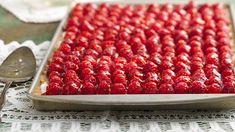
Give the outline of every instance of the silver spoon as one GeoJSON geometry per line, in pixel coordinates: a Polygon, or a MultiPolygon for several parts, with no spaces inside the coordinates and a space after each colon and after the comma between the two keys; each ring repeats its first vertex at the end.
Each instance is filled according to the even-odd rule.
{"type": "Polygon", "coordinates": [[[36,61],[35,57],[30,48],[26,47],[20,47],[11,53],[3,62],[0,67],[0,81],[5,83],[5,85],[1,93],[0,102],[0,110],[2,109],[5,103],[5,95],[10,86],[13,82],[23,82],[28,80],[32,78],[32,77],[35,73],[36,69],[36,61]]]}

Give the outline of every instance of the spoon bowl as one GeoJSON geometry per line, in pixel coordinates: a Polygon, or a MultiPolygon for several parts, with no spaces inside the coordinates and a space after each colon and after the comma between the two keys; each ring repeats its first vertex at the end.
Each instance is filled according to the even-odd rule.
{"type": "Polygon", "coordinates": [[[30,48],[24,46],[22,47],[21,47],[12,52],[3,62],[0,66],[0,81],[4,83],[5,83],[5,85],[1,93],[0,102],[0,110],[1,110],[5,102],[5,96],[6,92],[12,83],[14,82],[18,83],[19,82],[24,82],[32,78],[35,73],[36,69],[36,61],[35,57],[30,48]]]}

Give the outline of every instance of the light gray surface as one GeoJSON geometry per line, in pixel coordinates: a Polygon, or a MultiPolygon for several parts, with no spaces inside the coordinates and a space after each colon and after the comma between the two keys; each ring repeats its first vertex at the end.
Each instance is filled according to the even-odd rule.
{"type": "MultiPolygon", "coordinates": [[[[158,95],[160,94],[152,95],[74,95],[70,95],[62,96],[64,95],[52,96],[37,96],[33,94],[34,89],[39,86],[40,76],[45,69],[45,68],[54,48],[58,43],[61,37],[62,33],[62,27],[66,21],[66,17],[61,23],[56,32],[51,45],[46,55],[38,72],[35,77],[33,84],[29,91],[28,95],[33,101],[36,109],[41,110],[103,110],[107,109],[118,110],[125,110],[148,109],[195,109],[193,108],[200,109],[216,109],[231,108],[235,108],[234,94],[198,94],[194,95],[190,94],[184,95],[185,94],[178,95],[174,94],[168,95],[158,95]]],[[[221,2],[225,2],[230,6],[233,11],[234,3],[231,1],[218,1],[221,2]]],[[[117,1],[120,3],[136,3],[135,1],[131,0],[129,1],[117,1]]],[[[153,3],[153,0],[148,0],[146,1],[138,1],[137,3],[153,3]]],[[[176,3],[180,2],[181,3],[186,1],[181,1],[175,0],[177,1],[171,1],[168,3],[176,3]]],[[[117,2],[113,0],[107,2],[117,2]]],[[[161,3],[164,1],[156,1],[161,3]]],[[[167,0],[163,3],[168,2],[167,0]]],[[[209,2],[214,2],[212,1],[206,1],[209,2]]],[[[197,1],[200,3],[201,1],[197,1]]]]}

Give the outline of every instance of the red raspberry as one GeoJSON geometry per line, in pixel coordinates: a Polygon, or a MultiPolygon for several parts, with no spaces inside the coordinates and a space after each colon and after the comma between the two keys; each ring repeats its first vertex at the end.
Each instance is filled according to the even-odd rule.
{"type": "Polygon", "coordinates": [[[209,53],[218,53],[218,52],[217,48],[213,47],[208,47],[210,48],[206,48],[205,52],[208,56],[209,53]]]}
{"type": "Polygon", "coordinates": [[[195,58],[196,56],[199,57],[203,57],[203,52],[201,46],[196,46],[198,47],[193,47],[191,48],[191,52],[195,58]]]}
{"type": "Polygon", "coordinates": [[[85,55],[83,59],[84,61],[88,61],[91,62],[92,65],[95,66],[97,65],[97,62],[93,56],[89,55],[85,55]]]}
{"type": "Polygon", "coordinates": [[[210,71],[208,70],[213,69],[218,70],[218,66],[217,66],[213,64],[206,64],[204,67],[204,71],[210,71]]]}
{"type": "Polygon", "coordinates": [[[195,54],[192,58],[193,63],[194,62],[198,62],[203,63],[203,58],[198,56],[195,56],[195,54]]]}
{"type": "Polygon", "coordinates": [[[92,69],[93,69],[93,66],[91,62],[86,60],[82,61],[80,64],[80,68],[83,69],[87,68],[92,69]]]}
{"type": "Polygon", "coordinates": [[[89,68],[84,68],[86,69],[83,69],[81,73],[81,77],[85,78],[83,77],[87,76],[94,75],[94,71],[93,70],[89,68]]]}
{"type": "Polygon", "coordinates": [[[110,71],[110,67],[109,64],[105,63],[99,63],[97,66],[97,70],[99,70],[110,71]]]}
{"type": "Polygon", "coordinates": [[[152,62],[153,62],[159,66],[161,64],[161,60],[162,56],[158,53],[154,53],[150,56],[149,60],[152,62]]]}
{"type": "Polygon", "coordinates": [[[69,18],[67,24],[66,28],[67,27],[76,26],[79,26],[79,22],[78,17],[74,16],[73,16],[69,18]]]}
{"type": "Polygon", "coordinates": [[[121,40],[129,40],[130,38],[130,36],[128,32],[122,31],[124,32],[120,32],[119,37],[121,40]]]}
{"type": "Polygon", "coordinates": [[[149,38],[148,39],[146,44],[147,48],[150,53],[157,52],[158,51],[159,43],[159,36],[155,35],[149,38]]]}
{"type": "Polygon", "coordinates": [[[93,40],[91,41],[89,46],[90,48],[95,50],[96,51],[100,54],[101,54],[103,50],[101,44],[101,42],[100,41],[95,39],[96,40],[93,40]]]}
{"type": "Polygon", "coordinates": [[[173,57],[171,56],[166,55],[164,56],[163,56],[162,60],[171,62],[172,64],[173,60],[173,57]]]}
{"type": "Polygon", "coordinates": [[[67,81],[63,89],[63,94],[68,95],[75,95],[80,93],[80,83],[76,82],[76,83],[72,81],[69,81],[68,83],[67,81]]]}
{"type": "Polygon", "coordinates": [[[96,90],[97,91],[95,86],[93,86],[95,85],[90,82],[84,82],[83,85],[82,90],[81,88],[81,93],[84,94],[96,94],[96,90]]]}
{"type": "Polygon", "coordinates": [[[116,52],[116,47],[112,46],[106,46],[106,48],[104,48],[103,53],[105,55],[110,56],[114,56],[116,52]]]}
{"type": "Polygon", "coordinates": [[[145,73],[150,72],[158,72],[158,66],[154,63],[150,61],[147,61],[147,62],[144,67],[144,71],[145,73]]]}
{"type": "Polygon", "coordinates": [[[83,36],[78,36],[76,39],[76,41],[77,45],[83,47],[87,48],[89,44],[88,43],[88,38],[87,38],[83,36]]]}
{"type": "Polygon", "coordinates": [[[64,58],[65,56],[65,55],[62,51],[58,50],[59,51],[55,51],[53,55],[53,59],[55,57],[59,57],[64,58]]]}
{"type": "Polygon", "coordinates": [[[93,31],[94,29],[93,25],[92,25],[86,20],[85,20],[81,23],[80,27],[82,31],[93,31]]]}
{"type": "Polygon", "coordinates": [[[180,76],[176,77],[174,81],[176,84],[180,82],[184,82],[188,84],[191,82],[191,78],[188,76],[180,76]]]}
{"type": "Polygon", "coordinates": [[[232,68],[233,67],[232,64],[232,60],[229,58],[225,58],[227,59],[221,59],[221,66],[225,68],[232,68]]]}
{"type": "Polygon", "coordinates": [[[167,51],[171,51],[175,52],[173,48],[174,46],[175,48],[175,44],[172,38],[168,39],[164,39],[163,37],[162,46],[164,48],[170,47],[169,48],[164,50],[167,51]],[[171,39],[172,39],[172,40],[171,41],[171,39]]]}
{"type": "Polygon", "coordinates": [[[162,70],[167,69],[172,69],[173,67],[173,63],[169,61],[167,61],[163,59],[162,63],[161,64],[161,68],[162,70]]]}
{"type": "Polygon", "coordinates": [[[127,92],[126,87],[121,83],[114,83],[111,89],[111,94],[126,94],[127,92]]]}
{"type": "Polygon", "coordinates": [[[218,45],[220,48],[222,45],[226,45],[231,46],[231,39],[230,41],[229,37],[225,36],[223,38],[222,36],[219,40],[218,45]]]}
{"type": "Polygon", "coordinates": [[[96,84],[96,82],[97,82],[95,77],[92,75],[86,75],[84,78],[84,80],[88,81],[86,82],[91,82],[92,84],[96,84]]]}
{"type": "Polygon", "coordinates": [[[138,66],[135,62],[131,61],[125,65],[125,71],[129,73],[129,71],[131,71],[133,69],[137,69],[138,67],[138,66]]]}
{"type": "Polygon", "coordinates": [[[192,93],[197,93],[195,94],[201,93],[205,93],[206,92],[206,88],[205,84],[201,81],[194,81],[193,83],[192,81],[191,87],[192,93]]]}
{"type": "Polygon", "coordinates": [[[145,94],[155,94],[159,93],[159,91],[157,87],[157,84],[154,82],[150,81],[146,83],[145,83],[143,87],[143,90],[145,94]]]}
{"type": "Polygon", "coordinates": [[[131,46],[126,43],[128,42],[124,40],[120,40],[116,42],[115,45],[117,48],[119,50],[125,47],[129,47],[131,46]]]}
{"type": "Polygon", "coordinates": [[[195,36],[191,38],[190,43],[189,43],[191,47],[201,47],[202,43],[201,45],[201,37],[199,36],[195,36]]]}
{"type": "Polygon", "coordinates": [[[72,54],[77,56],[81,58],[85,53],[85,47],[77,46],[79,47],[75,47],[72,52],[72,54]]]}
{"type": "Polygon", "coordinates": [[[146,74],[146,81],[149,82],[147,81],[152,81],[156,83],[160,82],[159,81],[159,75],[158,77],[157,73],[154,72],[150,72],[146,74]]]}
{"type": "Polygon", "coordinates": [[[167,70],[163,70],[161,74],[163,76],[167,75],[168,76],[174,77],[175,75],[174,71],[170,69],[165,69],[167,70]]]}
{"type": "Polygon", "coordinates": [[[183,44],[185,45],[179,45],[177,48],[176,52],[179,53],[185,52],[186,53],[190,53],[191,47],[189,45],[183,44]]]}
{"type": "Polygon", "coordinates": [[[143,67],[146,63],[146,61],[144,57],[139,55],[135,55],[134,57],[133,55],[132,61],[136,62],[137,65],[141,67],[143,67]]]}
{"type": "Polygon", "coordinates": [[[221,76],[219,72],[215,69],[210,69],[206,71],[206,75],[208,78],[211,77],[220,77],[221,76]]]}
{"type": "Polygon", "coordinates": [[[64,42],[71,42],[69,41],[73,42],[74,41],[76,37],[76,33],[70,32],[66,32],[64,38],[64,42]]]}
{"type": "Polygon", "coordinates": [[[118,69],[124,70],[124,64],[118,63],[113,63],[111,66],[112,71],[113,70],[118,69]]]}
{"type": "Polygon", "coordinates": [[[203,63],[199,61],[193,61],[191,65],[191,69],[192,73],[193,73],[199,69],[202,69],[203,67],[203,63]]]}
{"type": "Polygon", "coordinates": [[[125,85],[127,81],[126,82],[126,78],[124,74],[116,74],[118,75],[114,76],[113,82],[116,83],[121,83],[125,85]]]}
{"type": "Polygon", "coordinates": [[[224,45],[220,47],[220,51],[227,53],[231,53],[232,51],[232,50],[229,45],[224,45]]]}
{"type": "Polygon", "coordinates": [[[62,57],[53,57],[52,59],[52,63],[61,64],[59,65],[63,64],[64,60],[62,57]]]}
{"type": "Polygon", "coordinates": [[[212,83],[214,84],[208,86],[207,88],[207,92],[210,93],[221,93],[222,90],[220,85],[216,83],[212,83]]]}
{"type": "Polygon", "coordinates": [[[98,86],[97,91],[98,94],[109,94],[110,92],[110,85],[111,87],[110,83],[109,83],[105,81],[101,81],[98,86]]]}
{"type": "Polygon", "coordinates": [[[182,69],[177,72],[177,76],[190,76],[191,75],[190,71],[185,69],[182,69]]]}
{"type": "Polygon", "coordinates": [[[212,64],[219,65],[219,63],[218,54],[214,53],[209,53],[206,57],[206,59],[207,63],[212,64]]]}
{"type": "Polygon", "coordinates": [[[85,54],[87,56],[91,56],[93,58],[97,58],[99,55],[100,54],[96,51],[92,49],[86,49],[85,54]]]}
{"type": "Polygon", "coordinates": [[[119,51],[119,55],[126,58],[129,62],[130,61],[134,54],[133,53],[130,47],[126,47],[128,48],[121,48],[119,51]]]}
{"type": "Polygon", "coordinates": [[[184,62],[185,64],[189,64],[190,63],[189,58],[187,54],[186,55],[181,53],[181,55],[180,53],[177,57],[177,61],[184,62]]]}
{"type": "Polygon", "coordinates": [[[79,66],[76,64],[70,61],[67,61],[66,63],[65,61],[64,68],[66,71],[68,70],[72,70],[77,71],[79,70],[79,66]]]}
{"type": "Polygon", "coordinates": [[[69,71],[66,71],[64,75],[64,79],[62,79],[66,82],[70,81],[73,80],[71,81],[79,80],[79,78],[76,72],[77,71],[71,70],[67,70],[69,71]]]}
{"type": "Polygon", "coordinates": [[[228,76],[233,75],[233,70],[228,68],[224,69],[222,72],[222,76],[228,76]]]}
{"type": "Polygon", "coordinates": [[[176,72],[177,71],[178,71],[182,69],[186,70],[190,70],[190,66],[184,63],[185,62],[177,61],[175,65],[176,72]]]}
{"type": "Polygon", "coordinates": [[[65,54],[69,54],[71,52],[71,48],[69,44],[61,44],[60,46],[60,50],[65,54]]]}
{"type": "Polygon", "coordinates": [[[216,26],[215,23],[216,22],[212,19],[213,20],[207,20],[205,24],[205,29],[210,29],[214,30],[216,26]]]}
{"type": "Polygon", "coordinates": [[[62,78],[56,75],[52,76],[51,75],[49,79],[50,83],[57,83],[61,85],[63,85],[63,82],[62,78]]]}
{"type": "Polygon", "coordinates": [[[119,69],[115,70],[112,74],[112,76],[113,78],[119,74],[124,75],[125,73],[125,71],[119,69]]]}
{"type": "Polygon", "coordinates": [[[202,69],[198,69],[198,70],[194,72],[191,78],[193,79],[191,80],[199,80],[197,81],[201,80],[199,81],[205,81],[207,79],[205,74],[203,70],[202,69]]]}
{"type": "Polygon", "coordinates": [[[176,30],[175,32],[175,36],[174,36],[176,41],[181,40],[186,40],[184,41],[188,40],[188,35],[186,31],[182,30],[176,30]]]}
{"type": "Polygon", "coordinates": [[[62,88],[60,84],[56,83],[49,83],[49,84],[46,91],[45,95],[59,95],[61,92],[62,88]]]}
{"type": "Polygon", "coordinates": [[[67,28],[66,31],[76,33],[78,32],[78,28],[75,26],[71,26],[67,28]]]}
{"type": "Polygon", "coordinates": [[[60,65],[55,63],[51,63],[48,68],[48,73],[51,73],[52,71],[56,71],[60,73],[64,72],[63,71],[63,67],[60,65]]]}
{"type": "Polygon", "coordinates": [[[214,30],[210,29],[205,29],[204,31],[204,35],[207,36],[208,35],[215,36],[216,34],[214,30]]]}
{"type": "Polygon", "coordinates": [[[223,91],[225,93],[235,93],[235,82],[233,81],[229,81],[231,82],[224,82],[224,86],[223,91]]]}
{"type": "Polygon", "coordinates": [[[100,61],[103,61],[108,63],[108,64],[112,63],[112,60],[110,56],[101,56],[100,59],[100,61]]]}
{"type": "Polygon", "coordinates": [[[201,50],[199,51],[195,51],[197,52],[193,53],[193,59],[198,57],[202,59],[200,60],[204,60],[201,58],[204,58],[204,55],[202,51],[201,50]]]}
{"type": "Polygon", "coordinates": [[[111,83],[112,82],[110,76],[111,75],[99,74],[98,73],[97,78],[99,81],[99,82],[104,81],[111,83]]]}
{"type": "Polygon", "coordinates": [[[161,83],[165,83],[174,84],[174,77],[173,77],[169,75],[163,75],[165,76],[161,76],[161,83]]]}
{"type": "Polygon", "coordinates": [[[110,72],[103,70],[99,70],[101,71],[98,71],[97,75],[103,75],[111,77],[109,76],[111,76],[110,72]]]}
{"type": "Polygon", "coordinates": [[[180,82],[176,84],[175,89],[175,93],[180,94],[184,94],[189,93],[190,88],[189,87],[187,83],[185,82],[180,82]]]}
{"type": "Polygon", "coordinates": [[[117,58],[113,61],[117,64],[118,63],[122,64],[126,64],[127,62],[127,60],[123,57],[119,57],[117,58]]]}
{"type": "Polygon", "coordinates": [[[153,30],[157,31],[161,30],[161,27],[164,26],[160,24],[162,23],[156,23],[158,22],[154,23],[153,22],[152,29],[155,29],[153,30]]]}
{"type": "Polygon", "coordinates": [[[127,72],[127,77],[132,78],[137,78],[135,77],[139,78],[143,78],[144,75],[140,70],[136,69],[132,69],[131,72],[130,70],[128,74],[127,72]]]}
{"type": "MultiPolygon", "coordinates": [[[[145,32],[144,32],[147,38],[150,38],[157,35],[157,33],[152,29],[147,29],[149,30],[145,30],[145,32]]],[[[142,41],[144,43],[147,41],[142,41]]]]}
{"type": "Polygon", "coordinates": [[[76,64],[77,65],[81,64],[80,63],[80,62],[79,58],[75,55],[67,55],[65,58],[66,61],[70,61],[76,64]]]}
{"type": "Polygon", "coordinates": [[[167,83],[164,83],[160,85],[159,89],[159,93],[162,94],[173,94],[174,92],[173,86],[172,85],[167,83]]]}
{"type": "Polygon", "coordinates": [[[133,81],[129,84],[127,92],[129,94],[141,94],[143,90],[141,86],[141,83],[138,81],[133,81]]]}
{"type": "Polygon", "coordinates": [[[225,76],[223,79],[223,82],[227,82],[234,81],[235,79],[233,75],[229,76],[225,76]]]}
{"type": "Polygon", "coordinates": [[[194,28],[191,28],[191,30],[189,34],[191,36],[201,36],[202,34],[202,29],[195,26],[194,28]]]}
{"type": "Polygon", "coordinates": [[[217,44],[216,40],[212,38],[207,38],[209,39],[205,39],[204,49],[205,48],[206,49],[212,47],[216,47],[217,45],[217,44]]]}
{"type": "Polygon", "coordinates": [[[55,71],[52,71],[49,75],[49,79],[50,79],[54,76],[58,76],[61,77],[62,76],[59,72],[55,71]]]}
{"type": "Polygon", "coordinates": [[[149,56],[148,52],[147,54],[147,50],[145,46],[146,45],[142,45],[140,46],[139,46],[136,52],[136,54],[138,54],[146,58],[150,57],[149,56]]]}
{"type": "Polygon", "coordinates": [[[171,47],[167,46],[163,48],[163,52],[165,56],[170,53],[175,53],[175,51],[173,47],[171,47]]]}
{"type": "Polygon", "coordinates": [[[205,84],[208,85],[212,85],[213,83],[222,84],[222,82],[220,78],[221,77],[210,76],[208,80],[206,80],[205,84]]]}

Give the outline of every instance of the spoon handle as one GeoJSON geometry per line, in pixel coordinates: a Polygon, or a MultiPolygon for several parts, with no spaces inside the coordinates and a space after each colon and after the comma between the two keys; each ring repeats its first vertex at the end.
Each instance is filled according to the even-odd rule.
{"type": "Polygon", "coordinates": [[[12,83],[12,81],[7,81],[9,82],[6,82],[4,87],[1,93],[0,100],[0,109],[1,111],[5,103],[5,95],[7,91],[12,83]]]}

